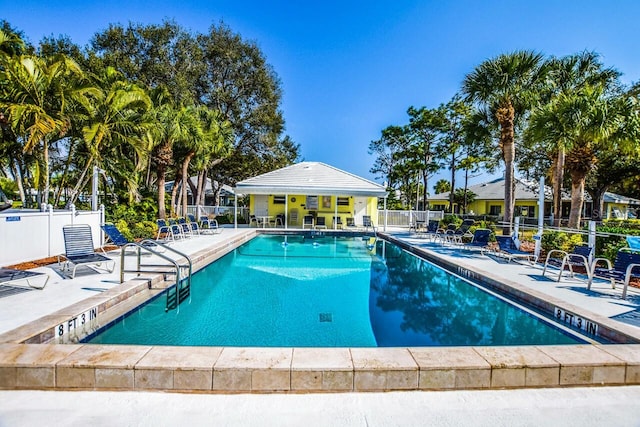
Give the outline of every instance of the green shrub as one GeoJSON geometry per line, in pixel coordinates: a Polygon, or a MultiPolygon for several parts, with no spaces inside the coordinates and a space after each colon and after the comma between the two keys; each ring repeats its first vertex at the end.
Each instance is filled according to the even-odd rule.
{"type": "Polygon", "coordinates": [[[456,215],[452,215],[450,214],[444,216],[440,223],[441,226],[445,228],[450,224],[454,224],[458,226],[462,223],[462,219],[456,215]]]}
{"type": "Polygon", "coordinates": [[[574,248],[576,246],[584,243],[585,241],[582,235],[578,234],[569,234],[564,232],[548,230],[543,233],[541,241],[541,248],[547,253],[552,250],[562,250],[570,253],[574,248]]]}

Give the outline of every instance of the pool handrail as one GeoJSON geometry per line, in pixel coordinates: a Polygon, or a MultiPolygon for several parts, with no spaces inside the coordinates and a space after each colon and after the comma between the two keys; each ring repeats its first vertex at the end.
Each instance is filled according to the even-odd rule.
{"type": "MultiPolygon", "coordinates": [[[[144,250],[161,258],[167,261],[175,267],[176,283],[176,309],[180,304],[180,291],[179,287],[181,283],[181,269],[187,266],[180,264],[175,260],[158,251],[151,249],[148,245],[152,243],[178,255],[186,259],[188,264],[188,274],[185,279],[187,280],[187,286],[190,290],[193,268],[192,261],[188,255],[167,245],[151,239],[144,239],[139,242],[130,242],[122,246],[121,251],[121,262],[120,283],[124,283],[124,272],[134,272],[138,273],[145,272],[141,267],[165,267],[168,265],[162,264],[141,264],[141,251],[144,250]],[[137,260],[137,270],[125,270],[125,249],[130,246],[138,247],[137,260]]],[[[159,272],[164,274],[165,272],[159,272]]]]}

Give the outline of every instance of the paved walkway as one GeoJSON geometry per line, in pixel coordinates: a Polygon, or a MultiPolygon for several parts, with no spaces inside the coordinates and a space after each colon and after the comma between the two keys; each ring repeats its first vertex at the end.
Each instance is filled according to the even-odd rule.
{"type": "Polygon", "coordinates": [[[640,386],[617,387],[436,392],[406,392],[286,395],[279,394],[257,395],[224,395],[117,392],[0,391],[0,427],[16,427],[45,425],[49,427],[68,426],[267,426],[404,426],[474,427],[555,426],[569,427],[612,426],[640,426],[640,386]]]}

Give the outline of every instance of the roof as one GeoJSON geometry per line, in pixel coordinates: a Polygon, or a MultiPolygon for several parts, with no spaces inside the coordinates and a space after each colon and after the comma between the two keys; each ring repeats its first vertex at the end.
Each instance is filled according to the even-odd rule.
{"type": "MultiPolygon", "coordinates": [[[[468,190],[476,194],[476,200],[489,200],[504,201],[504,176],[491,181],[478,184],[468,187],[468,190]]],[[[515,200],[538,200],[539,188],[539,182],[535,181],[515,178],[515,200]]],[[[640,204],[640,200],[624,196],[609,192],[605,192],[604,197],[604,203],[611,203],[626,204],[635,205],[640,204]]],[[[430,197],[429,201],[439,200],[448,201],[450,192],[443,192],[430,197]]],[[[552,194],[552,188],[545,184],[545,200],[550,201],[553,199],[552,194]]],[[[569,191],[563,191],[562,199],[570,202],[571,198],[569,191]]],[[[584,193],[585,201],[589,202],[592,201],[591,197],[588,193],[584,193]]]]}
{"type": "MultiPolygon", "coordinates": [[[[476,200],[489,200],[504,201],[505,181],[504,176],[491,181],[470,186],[466,189],[476,195],[476,200]]],[[[527,181],[515,178],[515,200],[538,200],[539,182],[527,181]]],[[[449,200],[449,196],[450,192],[443,192],[430,197],[430,201],[437,200],[449,200]]],[[[552,189],[545,185],[545,200],[552,200],[552,189]]],[[[569,194],[563,194],[563,198],[570,199],[569,194]]]]}
{"type": "MultiPolygon", "coordinates": [[[[223,184],[221,190],[221,195],[226,193],[230,195],[234,194],[233,188],[228,185],[223,184]]],[[[207,177],[205,185],[205,193],[209,194],[213,192],[212,183],[211,179],[207,177]]],[[[167,181],[165,184],[166,191],[172,191],[173,187],[175,181],[167,181]]],[[[198,176],[192,176],[190,179],[193,184],[196,185],[198,180],[198,176]]],[[[187,193],[191,195],[191,188],[187,185],[187,193]]],[[[218,185],[217,181],[213,181],[217,184],[218,185]]]]}
{"type": "Polygon", "coordinates": [[[247,194],[299,194],[322,195],[346,195],[376,197],[387,197],[387,192],[384,186],[339,169],[320,162],[301,162],[296,164],[266,173],[237,183],[235,187],[237,192],[247,194]]]}

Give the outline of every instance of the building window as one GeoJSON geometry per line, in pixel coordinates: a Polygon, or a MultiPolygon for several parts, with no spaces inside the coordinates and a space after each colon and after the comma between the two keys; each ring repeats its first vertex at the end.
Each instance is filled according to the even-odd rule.
{"type": "Polygon", "coordinates": [[[308,196],[310,195],[306,196],[306,209],[309,210],[317,210],[318,208],[318,196],[308,196]]]}
{"type": "Polygon", "coordinates": [[[283,195],[274,195],[273,198],[273,204],[285,204],[286,202],[286,197],[283,195]]]}
{"type": "Polygon", "coordinates": [[[349,206],[349,197],[338,197],[337,200],[337,205],[340,206],[349,206]]]}
{"type": "Polygon", "coordinates": [[[498,216],[501,214],[501,206],[499,205],[493,205],[489,207],[489,215],[498,216]]]}

